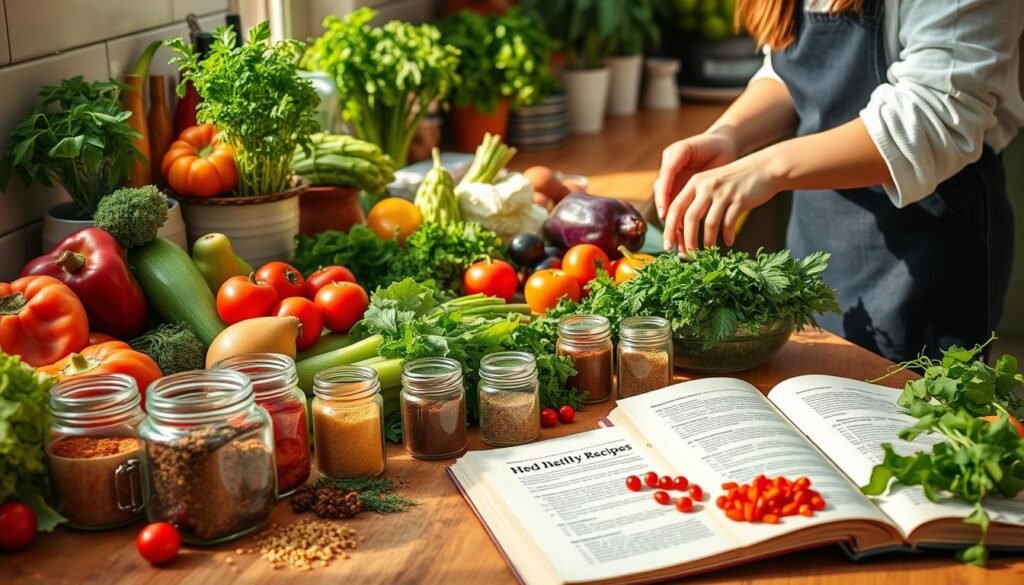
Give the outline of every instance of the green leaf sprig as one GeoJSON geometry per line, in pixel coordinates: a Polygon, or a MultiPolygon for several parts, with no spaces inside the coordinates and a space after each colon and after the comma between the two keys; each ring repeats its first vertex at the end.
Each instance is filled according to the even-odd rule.
{"type": "Polygon", "coordinates": [[[311,83],[298,76],[298,62],[305,48],[303,43],[289,39],[270,44],[270,25],[265,20],[249,30],[248,43],[238,46],[236,35],[229,25],[217,28],[209,54],[204,59],[180,37],[166,43],[178,56],[171,61],[181,66],[182,82],[178,88],[179,97],[184,95],[187,80],[192,82],[202,99],[197,108],[198,122],[214,124],[234,150],[239,177],[238,196],[256,196],[272,194],[288,188],[291,175],[291,158],[296,149],[308,145],[312,134],[320,129],[315,118],[320,99],[311,83]]]}
{"type": "Polygon", "coordinates": [[[318,481],[317,488],[324,487],[328,485],[357,492],[364,505],[366,510],[384,514],[401,513],[418,504],[396,492],[399,483],[393,479],[381,477],[367,477],[369,478],[343,479],[322,478],[318,481]]]}

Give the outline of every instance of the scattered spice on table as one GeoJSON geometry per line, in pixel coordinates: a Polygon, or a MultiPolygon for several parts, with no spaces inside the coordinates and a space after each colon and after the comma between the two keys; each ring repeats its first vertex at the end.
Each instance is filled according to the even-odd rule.
{"type": "Polygon", "coordinates": [[[538,395],[534,392],[480,392],[480,434],[486,442],[500,445],[521,444],[535,440],[539,436],[540,422],[540,407],[538,395]]]}
{"type": "Polygon", "coordinates": [[[390,478],[372,477],[351,480],[323,479],[314,485],[310,484],[299,488],[290,500],[293,511],[297,513],[312,511],[322,518],[344,518],[354,516],[366,510],[384,514],[402,512],[417,504],[394,491],[401,482],[390,478]]]}
{"type": "Polygon", "coordinates": [[[59,503],[59,511],[75,525],[82,527],[104,527],[129,522],[138,515],[138,509],[122,509],[117,504],[137,501],[141,503],[141,493],[138,489],[133,493],[131,479],[125,475],[119,483],[116,477],[118,468],[125,469],[131,460],[138,460],[141,453],[141,442],[135,437],[111,437],[73,436],[61,439],[50,446],[49,468],[56,499],[59,503]]]}
{"type": "Polygon", "coordinates": [[[313,570],[318,567],[325,567],[336,558],[349,559],[348,551],[358,548],[357,530],[330,520],[303,518],[284,526],[275,524],[256,537],[255,547],[243,551],[249,553],[258,552],[260,557],[270,562],[274,570],[288,567],[303,571],[313,570]]]}
{"type": "Polygon", "coordinates": [[[628,397],[641,394],[670,385],[672,380],[672,366],[669,354],[665,351],[628,349],[620,347],[618,388],[620,397],[628,397]]]}

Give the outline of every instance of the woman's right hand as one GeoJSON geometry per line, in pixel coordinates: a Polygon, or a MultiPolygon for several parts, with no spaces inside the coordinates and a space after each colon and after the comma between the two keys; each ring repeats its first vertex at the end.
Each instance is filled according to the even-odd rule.
{"type": "Polygon", "coordinates": [[[691,177],[699,172],[722,166],[735,161],[738,157],[738,149],[734,140],[722,129],[718,131],[714,130],[673,143],[664,150],[659,176],[654,184],[655,203],[659,218],[664,222],[671,202],[682,190],[691,177]]]}

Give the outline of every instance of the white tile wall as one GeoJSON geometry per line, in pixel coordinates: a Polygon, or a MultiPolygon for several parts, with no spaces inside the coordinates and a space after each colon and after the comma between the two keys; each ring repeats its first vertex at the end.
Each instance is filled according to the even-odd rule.
{"type": "Polygon", "coordinates": [[[224,11],[228,10],[228,0],[172,0],[172,9],[173,21],[184,21],[187,15],[191,13],[201,15],[224,11]]]}
{"type": "Polygon", "coordinates": [[[136,32],[169,24],[172,20],[172,0],[103,0],[101,10],[98,2],[78,0],[5,0],[12,61],[16,62],[49,54],[66,49],[85,45],[136,32]]]}
{"type": "Polygon", "coordinates": [[[3,0],[0,0],[0,65],[7,65],[10,61],[10,53],[7,33],[6,14],[3,0]]]}

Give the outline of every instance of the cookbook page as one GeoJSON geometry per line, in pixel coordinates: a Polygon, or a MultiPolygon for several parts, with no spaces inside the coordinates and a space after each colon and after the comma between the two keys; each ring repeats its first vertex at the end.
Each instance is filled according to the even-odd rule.
{"type": "Polygon", "coordinates": [[[675,385],[639,396],[621,400],[609,417],[614,424],[641,430],[653,448],[678,471],[706,489],[704,506],[723,521],[738,541],[747,546],[811,526],[843,520],[864,520],[890,523],[883,514],[753,386],[739,379],[709,378],[675,385]],[[791,479],[805,475],[812,480],[812,488],[821,493],[827,504],[825,509],[811,517],[789,516],[777,525],[737,523],[727,519],[714,505],[715,498],[722,493],[720,485],[726,481],[748,482],[759,474],[770,476],[783,475],[791,479]]]}
{"type": "MultiPolygon", "coordinates": [[[[897,436],[900,430],[914,424],[916,420],[896,405],[899,390],[855,380],[832,376],[810,375],[785,380],[770,392],[769,399],[783,412],[858,486],[868,483],[873,466],[882,462],[881,443],[890,442],[897,453],[907,455],[923,450],[930,450],[932,445],[942,440],[938,435],[921,435],[912,442],[903,441],[897,436]]],[[[894,522],[905,537],[922,524],[943,518],[961,518],[970,514],[971,506],[964,502],[950,498],[937,503],[929,501],[918,486],[895,486],[886,494],[873,500],[894,522]]],[[[1024,499],[989,498],[985,506],[993,520],[1013,524],[1024,524],[1024,499]]]]}
{"type": "MultiPolygon", "coordinates": [[[[625,489],[624,478],[655,469],[655,463],[623,429],[606,428],[523,446],[467,453],[451,468],[456,476],[482,480],[500,499],[503,507],[513,511],[514,517],[564,582],[589,581],[618,577],[681,564],[735,548],[736,543],[704,514],[682,514],[672,506],[659,505],[652,500],[652,491],[632,492],[625,489]]],[[[513,564],[529,562],[510,553],[513,564]]],[[[500,527],[491,526],[501,545],[500,527]]],[[[489,527],[495,518],[487,518],[489,527]]]]}

